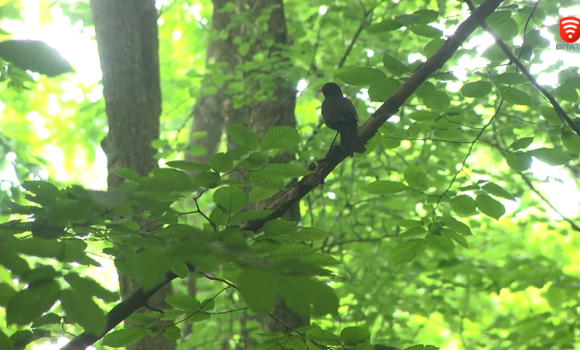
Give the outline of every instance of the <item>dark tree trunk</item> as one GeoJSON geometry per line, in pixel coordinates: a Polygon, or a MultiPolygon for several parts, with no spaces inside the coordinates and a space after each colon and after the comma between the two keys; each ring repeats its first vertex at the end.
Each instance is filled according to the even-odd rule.
{"type": "MultiPolygon", "coordinates": [[[[146,176],[158,165],[154,157],[155,151],[151,146],[151,142],[159,138],[161,106],[161,97],[159,75],[157,15],[154,0],[92,0],[91,4],[103,77],[104,94],[109,131],[102,144],[108,160],[108,188],[115,188],[122,184],[122,179],[114,174],[115,169],[121,167],[133,169],[141,175],[146,176]]],[[[126,348],[131,350],[142,349],[175,349],[175,343],[167,340],[160,334],[154,338],[147,339],[126,348]]],[[[125,298],[138,288],[137,282],[119,272],[119,279],[122,297],[125,298]]],[[[150,304],[157,305],[171,292],[171,286],[166,286],[151,299],[150,304]]],[[[144,228],[147,222],[141,218],[135,219],[144,228]]],[[[125,321],[125,326],[132,326],[131,322],[125,321]]]]}
{"type": "MultiPolygon", "coordinates": [[[[267,101],[254,102],[239,108],[234,108],[234,97],[226,92],[227,83],[216,87],[218,92],[213,95],[200,97],[193,110],[194,121],[191,132],[207,131],[208,135],[204,138],[192,140],[192,144],[203,145],[209,151],[205,157],[194,157],[186,155],[186,159],[207,162],[210,156],[216,152],[224,130],[223,124],[241,123],[261,136],[268,130],[278,125],[296,126],[294,111],[296,99],[296,81],[289,81],[286,73],[273,67],[270,71],[261,71],[274,79],[267,101]]],[[[243,57],[239,54],[238,46],[232,40],[237,37],[242,38],[242,42],[251,42],[256,35],[252,30],[241,25],[230,29],[225,37],[218,38],[210,43],[207,50],[207,62],[225,63],[221,74],[235,73],[236,67],[261,50],[267,50],[270,56],[278,54],[281,46],[288,45],[283,0],[236,0],[237,14],[246,9],[251,9],[251,13],[247,13],[252,23],[266,8],[270,9],[267,32],[263,33],[273,38],[274,44],[267,49],[261,40],[254,40],[247,55],[243,57]]],[[[283,301],[279,297],[273,315],[284,324],[292,328],[308,325],[310,319],[298,315],[284,305],[283,301]]],[[[233,12],[221,12],[221,8],[227,4],[228,0],[213,0],[212,28],[222,35],[231,21],[233,12]]],[[[269,317],[261,322],[266,331],[280,331],[287,333],[288,329],[269,317]]],[[[296,221],[300,219],[298,204],[285,215],[286,220],[296,221]]],[[[271,161],[276,162],[288,162],[294,159],[294,154],[284,154],[271,161]]],[[[248,334],[242,334],[243,342],[246,348],[254,344],[248,334]]],[[[249,72],[250,77],[244,82],[250,90],[252,85],[251,75],[260,72],[249,72]]],[[[245,328],[246,316],[240,319],[242,331],[245,328]]],[[[257,208],[263,207],[266,203],[256,203],[257,208]]]]}

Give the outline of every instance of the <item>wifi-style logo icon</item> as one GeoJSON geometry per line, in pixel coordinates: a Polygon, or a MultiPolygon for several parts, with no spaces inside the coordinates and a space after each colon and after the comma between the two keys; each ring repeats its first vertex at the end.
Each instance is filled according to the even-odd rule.
{"type": "Polygon", "coordinates": [[[560,19],[559,24],[559,33],[560,37],[564,42],[569,43],[573,43],[577,41],[580,37],[580,19],[575,17],[565,17],[560,19]]]}

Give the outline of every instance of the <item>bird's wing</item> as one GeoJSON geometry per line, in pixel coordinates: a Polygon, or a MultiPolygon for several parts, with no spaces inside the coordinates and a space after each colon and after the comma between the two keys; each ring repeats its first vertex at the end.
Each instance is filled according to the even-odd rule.
{"type": "Polygon", "coordinates": [[[342,110],[343,110],[343,114],[346,114],[345,117],[346,120],[350,120],[355,119],[358,124],[359,120],[358,114],[356,108],[351,100],[345,97],[342,98],[342,103],[344,107],[342,110]]]}

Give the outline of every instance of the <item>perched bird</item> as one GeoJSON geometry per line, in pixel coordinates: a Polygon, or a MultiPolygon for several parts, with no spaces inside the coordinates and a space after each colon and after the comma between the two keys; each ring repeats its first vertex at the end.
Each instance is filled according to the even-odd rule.
{"type": "Polygon", "coordinates": [[[363,142],[358,135],[358,123],[359,119],[356,108],[351,100],[343,96],[342,90],[336,83],[328,82],[322,88],[317,90],[322,92],[325,98],[321,107],[321,112],[326,125],[331,129],[338,131],[337,135],[340,134],[341,138],[341,148],[346,154],[351,155],[355,152],[362,153],[366,150],[363,142]]]}

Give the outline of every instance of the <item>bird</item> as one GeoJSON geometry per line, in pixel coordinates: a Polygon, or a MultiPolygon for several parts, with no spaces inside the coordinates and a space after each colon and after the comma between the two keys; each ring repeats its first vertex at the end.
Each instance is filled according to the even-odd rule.
{"type": "Polygon", "coordinates": [[[353,155],[354,152],[361,153],[366,151],[363,140],[358,135],[358,126],[359,118],[356,108],[351,100],[343,96],[340,86],[333,82],[327,82],[318,91],[323,93],[325,100],[322,102],[321,111],[326,126],[333,130],[338,131],[332,143],[336,140],[336,138],[340,133],[341,141],[340,146],[347,155],[353,155]]]}

